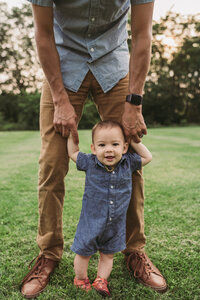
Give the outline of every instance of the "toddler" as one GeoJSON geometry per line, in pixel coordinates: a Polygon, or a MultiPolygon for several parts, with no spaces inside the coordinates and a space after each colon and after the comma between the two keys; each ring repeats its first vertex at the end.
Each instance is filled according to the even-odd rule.
{"type": "Polygon", "coordinates": [[[101,121],[93,127],[92,134],[91,154],[86,154],[79,151],[78,145],[75,146],[71,134],[68,139],[68,150],[69,156],[76,164],[78,170],[85,171],[86,175],[81,214],[73,244],[71,248],[76,254],[74,261],[74,268],[75,272],[74,285],[87,291],[91,289],[91,285],[88,278],[87,272],[89,260],[92,255],[98,251],[100,255],[97,272],[97,276],[92,285],[99,293],[105,296],[111,296],[107,280],[112,270],[114,253],[124,250],[126,247],[126,215],[132,191],[132,173],[151,161],[152,157],[148,149],[141,143],[135,143],[131,140],[131,145],[136,153],[127,152],[129,144],[126,141],[123,129],[119,123],[111,121],[101,121]]]}

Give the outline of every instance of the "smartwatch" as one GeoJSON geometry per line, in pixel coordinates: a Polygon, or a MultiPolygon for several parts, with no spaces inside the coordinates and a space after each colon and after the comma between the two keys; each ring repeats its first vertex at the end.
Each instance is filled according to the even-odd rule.
{"type": "Polygon", "coordinates": [[[131,94],[126,97],[126,102],[130,102],[129,103],[137,106],[142,104],[143,97],[141,95],[135,94],[131,94]]]}

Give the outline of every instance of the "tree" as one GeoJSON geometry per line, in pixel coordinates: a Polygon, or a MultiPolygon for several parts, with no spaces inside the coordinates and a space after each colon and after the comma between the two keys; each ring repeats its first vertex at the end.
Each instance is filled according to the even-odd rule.
{"type": "MultiPolygon", "coordinates": [[[[200,63],[200,28],[199,15],[186,17],[180,15],[169,11],[166,16],[153,24],[152,57],[150,69],[146,82],[144,99],[143,112],[147,125],[157,125],[184,124],[190,122],[200,123],[200,98],[199,85],[200,63]]],[[[38,116],[39,106],[39,96],[38,91],[41,86],[43,75],[36,55],[34,38],[33,21],[30,4],[24,5],[20,9],[16,7],[9,11],[6,4],[0,3],[0,16],[1,20],[0,35],[1,42],[0,45],[0,70],[1,74],[0,79],[0,130],[16,128],[21,129],[28,129],[38,128],[38,124],[31,120],[31,110],[33,119],[38,116]],[[27,123],[26,118],[25,114],[27,114],[27,123]]],[[[82,119],[80,124],[80,128],[91,128],[99,119],[94,103],[88,99],[84,108],[82,119]]],[[[129,36],[128,43],[130,48],[131,43],[130,28],[130,15],[128,29],[129,36]]]]}
{"type": "Polygon", "coordinates": [[[200,24],[197,16],[191,16],[187,18],[174,13],[168,13],[166,17],[161,19],[159,23],[154,23],[153,28],[152,55],[151,65],[147,80],[145,87],[145,99],[143,109],[145,119],[148,124],[160,124],[164,125],[185,123],[190,122],[200,122],[199,115],[200,110],[199,99],[199,38],[199,28],[200,24]],[[190,116],[196,112],[196,118],[190,116]],[[191,99],[196,99],[192,103],[191,99]]]}
{"type": "Polygon", "coordinates": [[[200,123],[200,69],[200,23],[199,23],[193,19],[193,24],[195,28],[196,35],[191,37],[189,36],[185,37],[181,46],[178,52],[174,53],[172,62],[171,67],[174,74],[176,88],[179,92],[179,96],[182,100],[184,109],[183,114],[184,119],[188,122],[196,123],[200,123]]]}
{"type": "Polygon", "coordinates": [[[100,121],[100,118],[95,105],[93,101],[91,96],[89,96],[84,106],[83,113],[81,120],[79,124],[79,129],[91,129],[94,125],[95,124],[99,121],[100,121]]]}
{"type": "Polygon", "coordinates": [[[2,93],[0,96],[0,130],[39,130],[39,102],[40,96],[38,93],[30,94],[25,93],[23,94],[8,94],[2,93]]]}
{"type": "Polygon", "coordinates": [[[16,94],[28,92],[35,92],[38,88],[38,83],[41,78],[41,69],[38,63],[35,51],[33,25],[32,14],[30,5],[26,4],[20,8],[14,7],[10,12],[5,3],[0,3],[0,20],[1,18],[0,37],[1,41],[0,46],[0,52],[1,58],[0,65],[1,79],[0,77],[1,88],[1,92],[12,92],[16,94]]]}

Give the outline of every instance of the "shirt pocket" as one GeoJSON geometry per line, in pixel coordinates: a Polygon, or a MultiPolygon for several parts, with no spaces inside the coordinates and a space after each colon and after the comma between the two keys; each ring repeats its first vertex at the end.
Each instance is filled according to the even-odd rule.
{"type": "Polygon", "coordinates": [[[119,178],[118,183],[118,187],[120,188],[127,189],[127,186],[128,188],[131,184],[131,176],[127,175],[124,175],[126,176],[121,176],[123,177],[119,178]]]}
{"type": "Polygon", "coordinates": [[[122,16],[129,8],[129,1],[125,0],[100,0],[99,3],[99,19],[102,24],[108,24],[116,20],[122,16]]]}
{"type": "MultiPolygon", "coordinates": [[[[89,173],[87,173],[88,180],[88,184],[95,189],[99,190],[99,189],[107,187],[108,183],[108,179],[106,175],[106,172],[102,169],[96,169],[94,168],[89,170],[89,173]]],[[[99,168],[98,166],[97,168],[99,168]]]]}

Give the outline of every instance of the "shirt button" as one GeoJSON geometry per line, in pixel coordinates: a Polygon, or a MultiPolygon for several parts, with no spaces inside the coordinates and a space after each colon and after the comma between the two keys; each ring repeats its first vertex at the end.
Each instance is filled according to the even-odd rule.
{"type": "Polygon", "coordinates": [[[92,36],[90,35],[92,34],[88,34],[88,37],[92,36]]]}
{"type": "Polygon", "coordinates": [[[112,218],[108,219],[111,221],[112,221],[112,218]]]}
{"type": "Polygon", "coordinates": [[[92,51],[90,52],[94,52],[94,48],[89,49],[92,51]]]}
{"type": "Polygon", "coordinates": [[[113,204],[113,201],[110,201],[110,204],[113,204]]]}
{"type": "Polygon", "coordinates": [[[91,21],[94,22],[95,20],[94,16],[93,18],[92,16],[91,21]]]}
{"type": "Polygon", "coordinates": [[[115,187],[112,185],[109,187],[112,189],[115,187]]]}
{"type": "Polygon", "coordinates": [[[112,174],[115,174],[115,171],[113,171],[112,174]]]}

